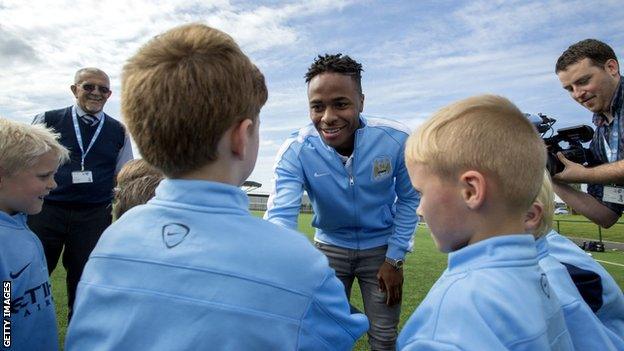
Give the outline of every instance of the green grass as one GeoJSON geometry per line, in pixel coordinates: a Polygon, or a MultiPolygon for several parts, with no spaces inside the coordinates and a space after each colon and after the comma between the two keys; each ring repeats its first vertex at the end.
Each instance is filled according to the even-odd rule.
{"type": "MultiPolygon", "coordinates": [[[[404,272],[403,304],[399,328],[401,328],[426,295],[431,287],[446,267],[446,255],[441,253],[436,249],[427,229],[419,226],[415,239],[414,252],[407,255],[404,272]]],[[[67,325],[67,315],[65,287],[65,270],[59,265],[53,274],[51,280],[58,318],[60,339],[60,344],[64,341],[67,325]]],[[[599,260],[624,264],[624,253],[620,251],[611,251],[603,253],[592,253],[593,257],[599,260]]],[[[314,229],[310,226],[311,214],[301,214],[299,218],[299,230],[312,240],[314,229]]],[[[622,289],[624,287],[624,267],[607,264],[602,264],[615,279],[622,289]]],[[[363,311],[363,307],[358,285],[354,284],[351,301],[354,306],[363,311]]],[[[572,225],[568,231],[564,231],[566,234],[579,237],[588,237],[583,235],[585,229],[582,227],[578,230],[572,225]]],[[[367,350],[368,346],[364,335],[355,346],[354,350],[367,350]]],[[[261,216],[263,212],[253,212],[257,216],[261,216]]],[[[575,216],[556,216],[566,218],[575,216]]],[[[615,238],[619,237],[617,233],[613,233],[615,238]]],[[[624,238],[616,241],[624,242],[624,238]]],[[[624,230],[623,225],[619,229],[624,230]]]]}
{"type": "Polygon", "coordinates": [[[579,215],[555,215],[553,226],[556,230],[558,228],[557,221],[559,221],[559,227],[558,231],[562,234],[572,237],[593,239],[594,240],[598,240],[599,236],[599,229],[601,232],[603,240],[624,243],[624,217],[620,218],[620,220],[609,229],[599,228],[599,226],[588,221],[586,217],[579,215]]]}

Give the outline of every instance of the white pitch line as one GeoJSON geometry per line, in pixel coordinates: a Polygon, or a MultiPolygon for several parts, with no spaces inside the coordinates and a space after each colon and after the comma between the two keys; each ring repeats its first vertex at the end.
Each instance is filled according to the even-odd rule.
{"type": "Polygon", "coordinates": [[[622,264],[606,261],[596,259],[596,261],[603,263],[614,265],[622,267],[624,267],[624,264],[622,264]]]}

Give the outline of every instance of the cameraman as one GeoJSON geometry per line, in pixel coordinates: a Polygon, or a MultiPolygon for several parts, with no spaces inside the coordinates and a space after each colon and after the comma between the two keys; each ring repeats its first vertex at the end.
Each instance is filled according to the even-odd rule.
{"type": "Polygon", "coordinates": [[[608,228],[618,220],[624,209],[623,193],[624,189],[624,134],[624,121],[622,115],[624,111],[624,95],[617,58],[612,48],[603,42],[593,39],[586,39],[572,45],[558,58],[556,65],[556,73],[564,89],[568,91],[573,99],[593,113],[593,121],[596,126],[596,131],[590,145],[591,153],[603,164],[589,169],[567,159],[559,152],[558,157],[565,167],[563,171],[553,176],[555,193],[575,210],[602,227],[608,228]],[[564,183],[588,183],[588,194],[579,191],[564,183]]]}

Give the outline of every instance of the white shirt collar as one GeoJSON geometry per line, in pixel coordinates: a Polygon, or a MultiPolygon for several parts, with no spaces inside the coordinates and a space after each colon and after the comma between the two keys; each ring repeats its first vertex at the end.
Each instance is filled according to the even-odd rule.
{"type": "MultiPolygon", "coordinates": [[[[87,114],[89,114],[83,110],[78,104],[75,104],[74,107],[76,111],[78,117],[81,117],[87,114]]],[[[102,111],[100,111],[95,114],[90,114],[100,120],[104,117],[104,112],[102,111]]]]}

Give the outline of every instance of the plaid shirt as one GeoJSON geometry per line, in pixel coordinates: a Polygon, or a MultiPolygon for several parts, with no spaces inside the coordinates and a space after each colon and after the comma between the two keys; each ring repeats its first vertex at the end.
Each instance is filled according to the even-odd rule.
{"type": "MultiPolygon", "coordinates": [[[[611,148],[618,147],[618,151],[617,160],[624,160],[624,82],[620,77],[620,81],[611,103],[611,112],[614,119],[610,125],[606,117],[601,113],[595,113],[593,116],[593,122],[596,127],[594,135],[589,147],[594,157],[602,163],[608,163],[607,153],[604,143],[610,141],[609,135],[614,125],[615,120],[618,119],[619,131],[619,135],[618,146],[609,145],[611,148]]],[[[604,186],[597,184],[588,184],[588,193],[594,197],[617,214],[621,214],[624,209],[624,205],[606,202],[602,201],[604,186]]]]}

